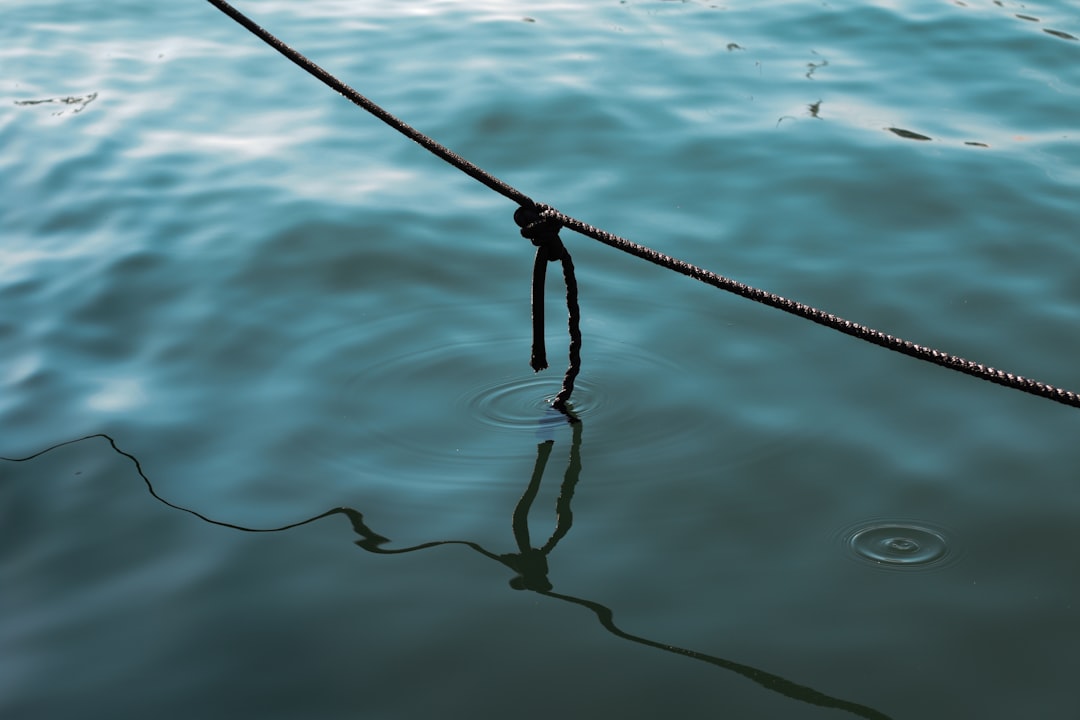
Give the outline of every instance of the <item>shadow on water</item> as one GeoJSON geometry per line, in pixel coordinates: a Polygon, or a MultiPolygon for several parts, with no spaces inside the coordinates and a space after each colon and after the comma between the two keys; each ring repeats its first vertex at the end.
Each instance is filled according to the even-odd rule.
{"type": "Polygon", "coordinates": [[[595,601],[557,592],[549,579],[548,557],[571,529],[573,519],[571,502],[581,474],[582,422],[568,406],[561,413],[554,410],[540,422],[541,430],[552,431],[555,423],[567,422],[572,429],[568,460],[556,504],[556,521],[554,530],[542,545],[533,544],[529,526],[529,516],[555,445],[554,439],[545,439],[537,444],[535,464],[527,485],[512,514],[511,528],[516,547],[516,552],[496,553],[471,540],[451,539],[435,540],[400,548],[386,547],[392,540],[371,528],[359,510],[348,507],[337,507],[299,521],[273,528],[252,528],[211,518],[195,510],[173,503],[159,495],[137,457],[121,448],[113,437],[106,434],[95,434],[59,443],[29,456],[20,458],[0,457],[0,461],[20,463],[28,462],[63,447],[96,439],[106,440],[113,452],[129,460],[153,497],[168,507],[194,516],[207,523],[249,533],[274,533],[286,531],[338,515],[346,517],[358,538],[353,543],[367,552],[384,555],[411,553],[447,545],[463,546],[509,569],[514,574],[508,584],[516,590],[523,590],[585,608],[593,613],[602,627],[613,635],[624,640],[712,665],[739,674],[767,689],[803,703],[844,711],[863,718],[888,719],[887,715],[870,707],[832,696],[758,668],[706,653],[673,645],[631,633],[616,625],[612,608],[595,601]]]}

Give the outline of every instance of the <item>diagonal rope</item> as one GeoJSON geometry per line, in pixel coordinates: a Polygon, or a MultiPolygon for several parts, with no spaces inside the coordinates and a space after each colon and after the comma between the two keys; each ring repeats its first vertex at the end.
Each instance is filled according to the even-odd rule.
{"type": "Polygon", "coordinates": [[[455,153],[385,110],[349,86],[257,24],[224,0],[207,0],[213,5],[304,70],[355,104],[442,159],[488,187],[523,206],[533,206],[533,201],[525,194],[455,153]]]}
{"type": "MultiPolygon", "coordinates": [[[[460,156],[391,114],[268,32],[223,0],[207,0],[213,5],[304,70],[349,100],[453,166],[555,226],[555,232],[561,226],[642,259],[717,288],[800,317],[890,350],[997,384],[1080,409],[1080,397],[1077,393],[998,369],[896,337],[781,296],[725,277],[592,226],[553,208],[536,202],[522,192],[460,156]]],[[[570,394],[564,382],[564,395],[563,403],[570,394]]],[[[577,309],[575,300],[571,314],[577,309]]]]}
{"type": "Polygon", "coordinates": [[[709,271],[594,227],[551,208],[542,208],[542,214],[557,220],[569,229],[630,254],[704,283],[754,301],[812,321],[840,332],[899,353],[991,382],[1068,405],[1080,408],[1080,397],[1077,393],[995,368],[900,338],[767,291],[756,288],[709,271]]]}

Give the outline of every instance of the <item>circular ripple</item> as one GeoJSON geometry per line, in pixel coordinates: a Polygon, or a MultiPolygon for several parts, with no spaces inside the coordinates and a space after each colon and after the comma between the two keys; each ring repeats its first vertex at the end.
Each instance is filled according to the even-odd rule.
{"type": "MultiPolygon", "coordinates": [[[[353,471],[376,468],[395,477],[457,478],[470,473],[479,481],[503,471],[491,459],[521,464],[522,458],[535,457],[537,441],[555,439],[563,451],[572,434],[565,418],[549,406],[560,389],[567,364],[567,341],[560,326],[548,336],[549,369],[535,374],[529,367],[529,329],[507,321],[505,305],[485,303],[447,305],[443,303],[392,312],[362,311],[349,323],[320,327],[297,340],[281,357],[272,375],[263,379],[268,386],[291,391],[280,405],[309,430],[292,441],[319,463],[353,471]]],[[[679,456],[715,451],[715,472],[729,471],[733,464],[774,452],[787,443],[788,427],[771,416],[762,421],[740,406],[720,405],[725,390],[744,367],[741,363],[718,373],[713,350],[703,350],[682,331],[666,335],[654,302],[616,312],[598,307],[595,319],[583,318],[582,368],[568,406],[582,422],[581,449],[591,457],[616,456],[622,464],[661,452],[679,456]]],[[[717,322],[711,314],[693,318],[703,325],[717,322]]],[[[618,476],[610,473],[602,476],[614,483],[618,476]]]]}
{"type": "MultiPolygon", "coordinates": [[[[552,403],[561,387],[562,377],[550,369],[543,374],[509,378],[473,388],[460,399],[463,405],[468,408],[472,417],[487,425],[505,429],[519,427],[535,426],[539,418],[547,415],[552,403]]],[[[569,405],[574,415],[580,418],[590,417],[604,402],[590,378],[577,378],[569,405]]]]}
{"type": "MultiPolygon", "coordinates": [[[[534,374],[528,366],[528,341],[517,338],[510,340],[497,339],[443,344],[395,357],[360,370],[347,380],[340,393],[357,431],[378,436],[382,448],[397,446],[415,457],[471,459],[506,457],[534,453],[537,439],[549,439],[567,420],[551,408],[552,401],[561,388],[566,359],[555,354],[564,348],[549,347],[552,368],[534,374]]],[[[635,447],[661,442],[689,428],[692,418],[658,424],[640,416],[650,411],[635,400],[633,390],[640,377],[679,371],[661,358],[622,343],[593,338],[568,407],[588,428],[590,421],[616,422],[634,436],[620,438],[635,447]]]]}
{"type": "Polygon", "coordinates": [[[899,568],[915,568],[936,565],[944,561],[952,554],[948,540],[941,530],[918,523],[878,521],[858,526],[845,533],[846,544],[855,557],[880,567],[899,568]]]}

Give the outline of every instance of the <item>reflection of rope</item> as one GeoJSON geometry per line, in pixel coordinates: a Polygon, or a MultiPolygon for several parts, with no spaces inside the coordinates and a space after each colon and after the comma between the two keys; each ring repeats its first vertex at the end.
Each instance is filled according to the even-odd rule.
{"type": "Polygon", "coordinates": [[[768,689],[809,704],[847,711],[861,717],[877,720],[888,720],[889,716],[867,706],[833,697],[754,667],[680,647],[661,643],[625,632],[614,623],[613,612],[602,604],[576,597],[543,590],[540,594],[585,607],[593,611],[603,627],[616,636],[641,644],[718,666],[743,676],[768,689]]]}
{"type": "Polygon", "coordinates": [[[290,529],[311,523],[330,515],[342,512],[343,508],[337,508],[306,520],[274,528],[261,529],[251,528],[212,519],[199,512],[173,503],[160,496],[155,490],[150,480],[143,470],[140,462],[135,456],[121,449],[112,437],[103,433],[98,433],[59,443],[31,455],[20,458],[13,458],[0,456],[0,461],[17,462],[25,462],[30,461],[57,449],[92,439],[101,438],[107,441],[115,452],[131,461],[152,496],[160,502],[169,507],[192,515],[208,523],[246,532],[262,533],[267,532],[277,532],[290,529]]]}
{"type": "MultiPolygon", "coordinates": [[[[973,376],[984,380],[1075,407],[1080,407],[1080,395],[1075,393],[901,339],[772,293],[752,287],[655,251],[594,227],[545,205],[537,203],[525,194],[458,155],[394,116],[276,38],[223,0],[207,0],[213,5],[310,74],[360,107],[442,159],[490,188],[551,222],[643,259],[731,293],[773,307],[896,352],[973,376]]],[[[565,383],[563,403],[570,394],[565,383]]]]}
{"type": "Polygon", "coordinates": [[[534,499],[554,442],[545,440],[538,445],[537,459],[530,483],[514,511],[513,529],[519,552],[499,555],[472,541],[460,540],[431,541],[404,548],[383,548],[390,539],[375,532],[366,524],[360,511],[346,507],[337,507],[304,520],[272,528],[252,528],[212,519],[201,513],[166,500],[157,493],[136,456],[121,449],[111,436],[100,433],[62,442],[25,457],[13,458],[0,456],[0,461],[28,462],[59,448],[97,438],[107,440],[113,451],[129,460],[153,497],[170,508],[190,514],[210,524],[250,533],[281,532],[312,523],[334,515],[344,515],[359,538],[354,544],[368,552],[387,555],[408,553],[446,545],[462,545],[505,566],[518,575],[510,581],[511,587],[521,590],[528,589],[545,596],[587,608],[596,615],[602,627],[614,635],[626,640],[707,663],[737,673],[768,689],[798,701],[848,712],[873,720],[888,720],[888,716],[870,707],[833,697],[757,668],[703,653],[659,642],[625,632],[614,623],[612,610],[601,603],[553,592],[548,579],[546,557],[569,530],[572,523],[570,504],[581,467],[580,450],[582,423],[570,414],[564,413],[573,430],[569,462],[556,505],[556,528],[547,542],[540,548],[531,547],[527,525],[527,515],[534,499]]]}

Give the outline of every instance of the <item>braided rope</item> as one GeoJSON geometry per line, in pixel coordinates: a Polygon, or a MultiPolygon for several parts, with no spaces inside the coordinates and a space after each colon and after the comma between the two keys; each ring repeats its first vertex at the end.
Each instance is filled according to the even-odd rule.
{"type": "Polygon", "coordinates": [[[543,216],[557,220],[567,228],[612,247],[709,285],[814,322],[887,349],[991,382],[1068,405],[1080,408],[1080,397],[1077,393],[972,361],[967,359],[896,337],[785,297],[741,283],[594,227],[547,206],[540,206],[543,216]]]}
{"type": "MultiPolygon", "coordinates": [[[[553,232],[562,226],[614,248],[717,288],[806,319],[887,349],[997,384],[1080,409],[1080,396],[1076,393],[902,339],[806,305],[725,277],[597,228],[546,205],[537,203],[525,194],[450,150],[391,114],[262,28],[223,0],[207,0],[212,4],[297,65],[346,98],[437,156],[488,187],[518,204],[523,209],[533,212],[555,225],[553,232]]],[[[564,274],[572,278],[572,263],[568,269],[569,255],[564,251],[564,274]]],[[[560,397],[564,404],[569,395],[566,383],[560,397]]],[[[572,378],[568,372],[569,388],[572,389],[572,378]]],[[[580,350],[580,335],[575,346],[580,350]]],[[[572,356],[575,350],[572,332],[572,356]]]]}

